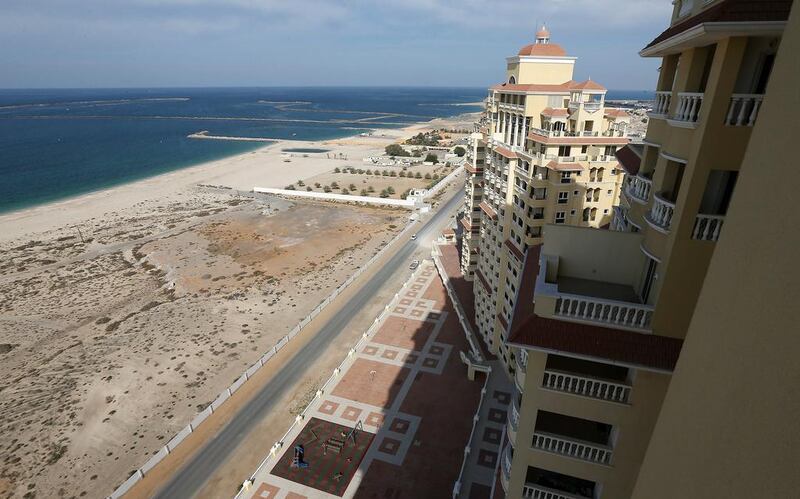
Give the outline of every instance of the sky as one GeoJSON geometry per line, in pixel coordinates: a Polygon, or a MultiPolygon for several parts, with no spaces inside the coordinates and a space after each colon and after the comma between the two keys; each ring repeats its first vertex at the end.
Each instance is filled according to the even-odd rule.
{"type": "Polygon", "coordinates": [[[614,90],[647,90],[655,87],[659,59],[642,59],[637,52],[668,26],[672,5],[667,0],[4,0],[0,1],[0,88],[164,87],[209,86],[447,86],[483,87],[504,80],[505,58],[516,54],[520,47],[532,42],[538,25],[546,21],[554,43],[560,43],[570,55],[578,57],[574,75],[577,80],[590,78],[614,90]]]}

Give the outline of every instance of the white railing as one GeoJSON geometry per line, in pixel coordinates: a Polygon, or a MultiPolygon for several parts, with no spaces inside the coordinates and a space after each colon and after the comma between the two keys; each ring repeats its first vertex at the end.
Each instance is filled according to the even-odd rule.
{"type": "Polygon", "coordinates": [[[543,432],[535,431],[533,437],[533,447],[545,451],[595,463],[608,465],[611,461],[612,453],[611,449],[601,445],[543,432]]]}
{"type": "Polygon", "coordinates": [[[653,313],[653,307],[648,305],[617,301],[591,297],[563,294],[559,294],[557,298],[554,313],[557,316],[608,325],[625,327],[648,332],[653,313]]]}
{"type": "Polygon", "coordinates": [[[652,181],[642,176],[637,175],[635,176],[629,176],[629,182],[625,192],[632,198],[642,203],[646,203],[649,198],[652,185],[652,181]]]}
{"type": "Polygon", "coordinates": [[[698,121],[703,99],[703,93],[691,92],[680,92],[678,95],[678,103],[672,119],[676,121],[695,123],[698,121]]]}
{"type": "Polygon", "coordinates": [[[669,230],[671,225],[672,218],[674,214],[675,204],[657,193],[654,196],[654,200],[648,219],[651,223],[664,230],[669,230]]]}
{"type": "Polygon", "coordinates": [[[631,389],[628,385],[579,375],[552,370],[545,370],[542,384],[543,388],[566,393],[594,398],[602,400],[627,404],[629,400],[631,389]]]}
{"type": "Polygon", "coordinates": [[[759,110],[764,98],[764,94],[733,94],[730,101],[728,113],[724,124],[734,126],[753,126],[756,120],[759,110]]]}
{"type": "Polygon", "coordinates": [[[667,115],[669,111],[671,101],[672,91],[657,91],[655,97],[655,105],[653,109],[653,114],[662,115],[667,115]]]}
{"type": "Polygon", "coordinates": [[[530,483],[526,483],[523,488],[523,492],[522,497],[525,499],[586,499],[581,497],[530,483]]]}
{"type": "Polygon", "coordinates": [[[512,429],[516,432],[518,428],[519,418],[519,414],[516,400],[516,396],[512,396],[512,402],[510,405],[508,413],[508,420],[512,429]]]}
{"type": "Polygon", "coordinates": [[[716,215],[698,214],[696,218],[692,234],[692,239],[711,241],[717,241],[724,222],[724,216],[720,215],[716,215]]]}
{"type": "Polygon", "coordinates": [[[582,104],[584,104],[584,108],[586,111],[593,112],[599,110],[601,106],[601,102],[597,101],[589,101],[582,104]]]}

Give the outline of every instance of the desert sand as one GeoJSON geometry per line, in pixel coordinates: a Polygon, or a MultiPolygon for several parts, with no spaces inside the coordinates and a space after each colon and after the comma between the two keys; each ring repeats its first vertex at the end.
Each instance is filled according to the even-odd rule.
{"type": "Polygon", "coordinates": [[[282,149],[289,147],[319,147],[343,154],[353,166],[397,139],[424,129],[451,125],[454,120],[436,120],[399,130],[380,130],[380,135],[316,142],[279,142],[248,153],[59,202],[0,216],[0,497],[104,497],[114,489],[292,327],[406,225],[409,211],[285,200],[251,193],[253,186],[281,187],[297,181],[331,173],[343,160],[325,158],[325,154],[294,155],[287,164],[282,149]]]}

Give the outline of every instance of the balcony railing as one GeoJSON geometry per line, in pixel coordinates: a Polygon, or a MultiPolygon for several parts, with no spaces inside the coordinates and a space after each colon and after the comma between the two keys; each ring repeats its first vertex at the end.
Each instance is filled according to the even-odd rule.
{"type": "Polygon", "coordinates": [[[678,103],[672,119],[678,122],[685,122],[690,124],[694,124],[698,121],[704,94],[695,92],[682,92],[678,94],[678,103]]]}
{"type": "Polygon", "coordinates": [[[696,218],[692,234],[692,239],[710,241],[717,241],[724,222],[724,216],[720,215],[716,215],[698,214],[696,218]]]}
{"type": "Polygon", "coordinates": [[[629,400],[631,389],[628,385],[579,375],[552,370],[545,370],[542,385],[546,389],[613,402],[627,404],[629,400]]]}
{"type": "Polygon", "coordinates": [[[652,224],[665,231],[670,229],[675,207],[675,203],[668,200],[661,195],[655,193],[653,204],[647,220],[652,224]]]}
{"type": "Polygon", "coordinates": [[[526,483],[523,488],[523,493],[522,497],[525,499],[585,499],[585,498],[559,491],[535,484],[526,483]]]}
{"type": "Polygon", "coordinates": [[[626,327],[644,331],[649,331],[651,321],[653,313],[653,307],[648,305],[618,301],[592,297],[566,294],[558,294],[554,314],[562,317],[600,323],[609,325],[626,327]]]}
{"type": "Polygon", "coordinates": [[[671,101],[672,91],[657,91],[655,98],[655,105],[653,109],[653,114],[660,115],[667,115],[669,111],[671,101]]]}
{"type": "Polygon", "coordinates": [[[629,176],[629,182],[626,188],[626,193],[633,199],[641,203],[646,203],[649,198],[652,187],[652,181],[642,176],[637,175],[635,176],[629,176]]]}
{"type": "Polygon", "coordinates": [[[533,437],[533,447],[545,451],[595,463],[607,465],[611,463],[612,451],[610,448],[601,445],[579,440],[574,440],[568,437],[543,432],[535,431],[533,437]]]}
{"type": "Polygon", "coordinates": [[[764,98],[764,94],[733,94],[730,101],[728,113],[724,124],[734,126],[753,126],[756,120],[759,110],[764,98]]]}
{"type": "Polygon", "coordinates": [[[512,402],[509,406],[508,413],[508,420],[510,427],[513,432],[517,431],[519,423],[519,412],[517,406],[516,397],[512,397],[512,402]]]}

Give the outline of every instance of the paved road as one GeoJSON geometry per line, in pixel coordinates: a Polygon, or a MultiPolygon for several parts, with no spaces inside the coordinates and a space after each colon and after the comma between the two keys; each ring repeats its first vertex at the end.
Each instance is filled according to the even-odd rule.
{"type": "Polygon", "coordinates": [[[406,271],[411,257],[420,247],[429,246],[462,203],[464,191],[458,190],[455,195],[440,207],[433,217],[421,226],[414,241],[409,240],[352,296],[307,345],[302,349],[233,417],[231,421],[186,464],[155,497],[160,499],[191,498],[202,488],[206,481],[260,421],[262,414],[278,401],[314,360],[323,354],[333,339],[341,333],[352,318],[372,299],[395,272],[406,271]]]}

